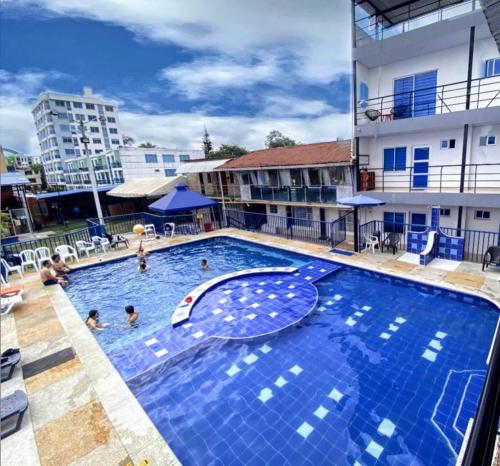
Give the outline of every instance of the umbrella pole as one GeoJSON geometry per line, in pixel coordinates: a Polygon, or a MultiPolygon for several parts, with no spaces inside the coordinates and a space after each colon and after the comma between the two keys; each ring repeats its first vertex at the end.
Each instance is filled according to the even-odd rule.
{"type": "Polygon", "coordinates": [[[355,252],[359,252],[359,248],[358,243],[359,243],[358,238],[359,231],[358,230],[358,208],[354,206],[354,218],[353,222],[354,236],[354,250],[355,252]]]}

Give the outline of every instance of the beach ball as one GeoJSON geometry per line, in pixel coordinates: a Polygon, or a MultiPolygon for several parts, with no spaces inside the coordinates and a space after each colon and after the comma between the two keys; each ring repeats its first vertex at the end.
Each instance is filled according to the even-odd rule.
{"type": "Polygon", "coordinates": [[[133,228],[133,232],[138,235],[141,235],[145,230],[144,226],[140,224],[136,224],[133,228]]]}

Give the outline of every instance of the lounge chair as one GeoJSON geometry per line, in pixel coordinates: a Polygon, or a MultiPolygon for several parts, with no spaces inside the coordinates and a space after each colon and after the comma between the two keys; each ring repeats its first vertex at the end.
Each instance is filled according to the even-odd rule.
{"type": "Polygon", "coordinates": [[[379,245],[379,240],[377,236],[369,235],[371,234],[366,233],[364,236],[365,245],[365,249],[370,250],[371,250],[374,255],[375,253],[375,248],[380,246],[379,245]]]}
{"type": "Polygon", "coordinates": [[[123,245],[127,248],[129,248],[129,242],[127,238],[121,235],[117,235],[116,238],[111,235],[108,235],[107,234],[108,241],[109,239],[111,244],[111,248],[118,248],[118,246],[123,245]],[[109,236],[112,238],[110,240],[109,236]]]}
{"type": "Polygon", "coordinates": [[[75,260],[79,263],[78,255],[76,249],[69,245],[64,244],[59,246],[55,247],[55,252],[60,255],[62,260],[65,262],[69,259],[75,260]]]}
{"type": "Polygon", "coordinates": [[[90,252],[95,251],[95,245],[92,243],[86,241],[80,240],[75,243],[77,250],[80,255],[82,255],[82,253],[86,254],[87,258],[88,256],[89,258],[90,252]]]}
{"type": "Polygon", "coordinates": [[[156,230],[154,224],[146,224],[144,227],[145,230],[144,231],[146,239],[147,240],[154,240],[156,237],[156,230]]]}
{"type": "Polygon", "coordinates": [[[381,249],[382,253],[383,251],[384,246],[388,249],[392,249],[393,255],[397,252],[401,239],[399,234],[390,232],[382,242],[381,249]]]}
{"type": "Polygon", "coordinates": [[[21,263],[21,267],[23,272],[25,271],[25,267],[32,267],[36,269],[38,272],[39,268],[37,262],[37,258],[34,250],[24,250],[20,252],[21,263]]]}
{"type": "Polygon", "coordinates": [[[8,277],[9,272],[10,273],[18,273],[22,278],[23,276],[23,274],[21,266],[17,265],[18,266],[11,266],[5,259],[1,258],[0,260],[3,267],[5,268],[8,277]]]}
{"type": "Polygon", "coordinates": [[[500,264],[500,246],[490,246],[487,250],[483,257],[482,266],[482,271],[483,271],[490,265],[494,265],[499,266],[500,264]]]}
{"type": "Polygon", "coordinates": [[[164,233],[165,237],[173,237],[175,233],[175,223],[170,223],[168,222],[164,224],[164,233]]]}
{"type": "Polygon", "coordinates": [[[5,397],[1,398],[0,403],[2,429],[7,425],[6,420],[12,420],[15,422],[14,426],[2,432],[0,438],[2,439],[20,430],[24,414],[28,407],[28,400],[26,394],[20,390],[16,390],[15,392],[5,397]]]}
{"type": "Polygon", "coordinates": [[[1,382],[9,380],[12,376],[14,372],[15,368],[20,361],[21,357],[20,350],[16,348],[10,348],[6,350],[1,354],[1,382]]]}
{"type": "Polygon", "coordinates": [[[41,247],[36,249],[35,248],[35,253],[37,260],[38,267],[40,268],[42,267],[42,263],[46,260],[51,260],[51,256],[50,249],[47,247],[41,247]]]}

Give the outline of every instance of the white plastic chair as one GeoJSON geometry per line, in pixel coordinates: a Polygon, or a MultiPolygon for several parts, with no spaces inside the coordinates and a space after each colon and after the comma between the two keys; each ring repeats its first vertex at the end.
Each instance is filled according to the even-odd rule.
{"type": "Polygon", "coordinates": [[[38,267],[41,268],[42,266],[43,261],[48,260],[46,259],[51,260],[50,248],[46,247],[40,247],[36,249],[35,248],[35,253],[37,260],[38,267]]]}
{"type": "Polygon", "coordinates": [[[145,234],[146,240],[154,240],[156,237],[156,230],[154,224],[147,224],[144,226],[145,230],[145,234]]]}
{"type": "Polygon", "coordinates": [[[92,236],[92,241],[94,245],[97,249],[99,249],[104,253],[112,246],[107,238],[100,237],[98,236],[92,236]]]}
{"type": "Polygon", "coordinates": [[[25,267],[28,267],[33,266],[38,272],[39,268],[37,264],[37,260],[36,255],[34,250],[28,249],[30,250],[24,250],[20,252],[21,263],[21,267],[23,272],[25,271],[25,267]]]}
{"type": "Polygon", "coordinates": [[[165,237],[173,237],[175,233],[175,223],[168,223],[168,222],[164,224],[164,233],[165,237]]]}
{"type": "Polygon", "coordinates": [[[4,258],[0,259],[2,265],[5,269],[7,273],[7,275],[10,273],[18,273],[22,278],[23,276],[22,270],[21,266],[10,266],[4,258]]]}
{"type": "Polygon", "coordinates": [[[367,232],[364,236],[365,245],[365,249],[370,250],[371,250],[374,255],[375,253],[375,247],[380,245],[379,244],[379,239],[375,236],[369,235],[367,232]]]}
{"type": "Polygon", "coordinates": [[[79,254],[85,253],[88,258],[90,254],[90,252],[95,251],[95,247],[93,243],[88,242],[81,240],[80,241],[76,241],[76,247],[79,254]]]}
{"type": "Polygon", "coordinates": [[[70,259],[75,260],[79,263],[79,260],[77,252],[72,246],[68,245],[60,245],[55,248],[55,252],[60,255],[61,259],[65,262],[70,259]]]}

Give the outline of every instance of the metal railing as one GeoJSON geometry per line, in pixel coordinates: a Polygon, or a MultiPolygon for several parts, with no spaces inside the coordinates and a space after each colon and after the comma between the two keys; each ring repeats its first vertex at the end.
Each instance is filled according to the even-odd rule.
{"type": "Polygon", "coordinates": [[[447,2],[439,0],[429,3],[407,2],[406,7],[401,7],[401,12],[391,17],[391,24],[387,23],[385,17],[381,14],[370,14],[358,5],[356,10],[355,29],[356,36],[355,41],[356,47],[368,44],[378,40],[382,40],[435,23],[450,19],[459,15],[476,10],[481,8],[479,0],[471,0],[452,5],[447,2]]]}
{"type": "MultiPolygon", "coordinates": [[[[466,110],[468,95],[467,80],[456,82],[377,97],[358,101],[356,112],[357,124],[383,122],[439,114],[446,114],[466,110]]],[[[476,109],[500,106],[500,75],[482,78],[471,79],[469,109],[476,109]]]]}
{"type": "MultiPolygon", "coordinates": [[[[406,166],[400,170],[385,170],[381,168],[362,167],[368,171],[375,174],[375,180],[374,189],[381,191],[402,191],[406,192],[428,190],[438,192],[459,192],[461,183],[461,174],[462,166],[458,164],[449,164],[447,165],[430,165],[424,169],[421,164],[416,170],[414,165],[406,166]]],[[[481,164],[465,164],[464,192],[478,193],[483,192],[500,192],[500,163],[485,163],[481,164]]]]}
{"type": "Polygon", "coordinates": [[[252,185],[250,189],[252,200],[263,200],[276,201],[295,202],[316,203],[335,204],[337,200],[337,188],[334,186],[324,186],[320,187],[304,186],[299,187],[287,186],[279,187],[264,185],[252,185]]]}

